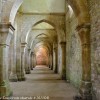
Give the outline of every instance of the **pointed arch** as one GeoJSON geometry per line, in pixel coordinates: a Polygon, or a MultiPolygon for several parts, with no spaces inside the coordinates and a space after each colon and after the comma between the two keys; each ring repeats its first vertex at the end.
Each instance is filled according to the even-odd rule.
{"type": "Polygon", "coordinates": [[[4,6],[3,4],[2,11],[3,13],[1,15],[1,22],[11,22],[13,25],[14,20],[18,10],[23,2],[23,0],[7,0],[9,1],[5,1],[4,6]]]}
{"type": "Polygon", "coordinates": [[[33,27],[43,22],[47,23],[54,27],[55,30],[55,24],[50,21],[49,21],[45,19],[44,19],[42,20],[41,20],[37,22],[33,25],[33,27]]]}
{"type": "Polygon", "coordinates": [[[86,23],[90,23],[90,17],[88,3],[87,5],[88,1],[86,0],[67,0],[68,3],[72,8],[78,20],[78,22],[79,26],[85,24],[86,23]]]}
{"type": "Polygon", "coordinates": [[[35,37],[35,39],[41,36],[49,37],[48,36],[48,35],[44,33],[42,33],[38,35],[35,37]]]}

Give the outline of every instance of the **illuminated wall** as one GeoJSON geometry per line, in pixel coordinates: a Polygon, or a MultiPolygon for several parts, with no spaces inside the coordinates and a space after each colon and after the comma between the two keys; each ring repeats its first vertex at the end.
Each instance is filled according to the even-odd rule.
{"type": "Polygon", "coordinates": [[[45,48],[41,47],[42,48],[37,49],[36,56],[36,61],[37,65],[48,65],[48,54],[45,48]]]}

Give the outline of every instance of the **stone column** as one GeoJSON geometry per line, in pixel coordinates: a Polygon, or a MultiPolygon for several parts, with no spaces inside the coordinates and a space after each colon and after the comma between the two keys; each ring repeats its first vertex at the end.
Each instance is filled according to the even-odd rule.
{"type": "Polygon", "coordinates": [[[51,51],[51,70],[53,70],[53,48],[51,51]]]}
{"type": "Polygon", "coordinates": [[[49,59],[47,65],[50,69],[51,67],[51,57],[50,52],[48,55],[49,59]]]}
{"type": "Polygon", "coordinates": [[[25,72],[26,74],[30,74],[31,73],[30,68],[30,49],[27,48],[25,52],[25,64],[26,62],[25,67],[25,72]]]}
{"type": "Polygon", "coordinates": [[[25,48],[27,43],[21,43],[21,78],[23,82],[25,79],[25,48]]]}
{"type": "Polygon", "coordinates": [[[66,80],[66,42],[60,42],[61,50],[61,65],[62,69],[61,76],[63,80],[66,80]]]}
{"type": "MultiPolygon", "coordinates": [[[[15,46],[14,42],[14,38],[16,37],[13,37],[11,42],[10,49],[10,53],[9,51],[10,55],[9,54],[10,58],[9,56],[10,60],[10,64],[11,63],[9,67],[10,67],[10,71],[9,80],[12,82],[17,82],[18,81],[16,69],[16,56],[15,51],[16,53],[15,49],[14,44],[15,46]]],[[[15,36],[15,35],[14,34],[14,36],[15,36]]]]}
{"type": "Polygon", "coordinates": [[[91,80],[91,52],[90,48],[91,50],[90,43],[90,24],[84,24],[82,25],[77,27],[78,32],[81,40],[82,48],[82,77],[80,89],[80,93],[82,98],[82,100],[92,100],[91,97],[92,99],[91,88],[92,85],[91,80]]]}
{"type": "Polygon", "coordinates": [[[32,68],[34,68],[34,52],[32,52],[32,68]]]}
{"type": "Polygon", "coordinates": [[[49,66],[50,64],[50,69],[53,70],[53,63],[52,54],[50,52],[50,62],[49,66]]]}
{"type": "Polygon", "coordinates": [[[53,50],[54,62],[53,67],[54,65],[54,69],[53,69],[55,73],[58,73],[58,69],[57,66],[58,68],[57,63],[57,47],[54,47],[53,50]]]}
{"type": "Polygon", "coordinates": [[[22,81],[21,72],[21,44],[19,40],[19,38],[21,37],[17,36],[17,40],[15,41],[17,41],[16,48],[16,69],[18,81],[22,81]]]}
{"type": "Polygon", "coordinates": [[[29,47],[28,52],[28,67],[31,73],[31,49],[29,47]]]}
{"type": "Polygon", "coordinates": [[[52,63],[51,70],[53,70],[53,54],[51,55],[52,59],[51,57],[52,61],[50,62],[52,63]]]}
{"type": "Polygon", "coordinates": [[[8,54],[10,41],[12,36],[15,29],[13,27],[10,23],[1,23],[0,26],[0,97],[5,96],[10,96],[12,94],[9,83],[8,76],[8,70],[9,62],[9,58],[8,54]]]}
{"type": "Polygon", "coordinates": [[[35,68],[36,64],[36,56],[34,52],[33,53],[33,58],[32,56],[33,60],[32,59],[33,62],[33,68],[35,68]]]}
{"type": "Polygon", "coordinates": [[[30,55],[30,65],[32,71],[33,69],[33,52],[31,52],[30,55]]]}

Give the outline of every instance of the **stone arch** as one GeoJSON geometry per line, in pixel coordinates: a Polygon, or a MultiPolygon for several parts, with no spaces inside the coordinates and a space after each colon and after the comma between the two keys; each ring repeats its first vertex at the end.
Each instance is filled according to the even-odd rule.
{"type": "Polygon", "coordinates": [[[38,40],[38,41],[34,43],[34,40],[33,40],[31,48],[33,51],[33,49],[35,46],[35,45],[39,43],[44,44],[48,47],[51,52],[52,47],[51,49],[51,43],[48,41],[45,42],[44,40],[38,40]]]}
{"type": "MultiPolygon", "coordinates": [[[[64,30],[60,30],[61,32],[59,33],[61,34],[57,33],[57,25],[56,25],[52,22],[48,20],[44,19],[43,19],[39,21],[34,24],[33,26],[35,26],[43,22],[45,22],[49,24],[54,27],[55,30],[57,34],[57,39],[59,34],[59,37],[60,41],[65,41],[65,36],[66,38],[64,30]]],[[[61,24],[61,26],[62,26],[62,25],[61,24]]]]}
{"type": "Polygon", "coordinates": [[[48,37],[48,35],[44,33],[42,33],[38,35],[34,38],[38,38],[39,36],[43,36],[48,37]]]}
{"type": "Polygon", "coordinates": [[[8,0],[7,2],[6,0],[2,8],[2,13],[3,11],[1,18],[1,22],[11,22],[13,24],[16,14],[23,1],[24,0],[8,0]]]}
{"type": "Polygon", "coordinates": [[[55,24],[48,20],[44,19],[43,19],[39,21],[34,24],[33,26],[35,26],[43,22],[47,23],[54,27],[55,29],[56,25],[55,24]]]}
{"type": "Polygon", "coordinates": [[[43,33],[48,35],[48,39],[49,37],[51,41],[54,41],[58,40],[54,37],[56,37],[56,33],[55,30],[51,30],[47,32],[48,31],[43,30],[41,31],[37,30],[36,32],[35,29],[32,33],[31,31],[30,34],[28,38],[27,44],[31,45],[31,44],[36,37],[38,35],[43,33]],[[51,40],[51,36],[53,37],[51,40]],[[38,34],[33,34],[36,33],[38,34]],[[50,34],[49,35],[49,33],[50,33],[50,34]],[[52,34],[53,35],[51,35],[51,34],[52,34]]]}
{"type": "MultiPolygon", "coordinates": [[[[88,9],[87,0],[79,0],[81,1],[77,0],[67,0],[68,4],[69,3],[73,10],[76,16],[78,17],[79,25],[86,23],[90,23],[89,10],[88,9]]],[[[13,23],[15,16],[19,8],[23,1],[24,0],[9,0],[11,1],[6,1],[4,4],[3,9],[2,7],[2,12],[4,12],[1,17],[1,21],[3,22],[7,21],[6,22],[12,21],[10,22],[13,23]],[[14,13],[12,16],[12,11],[14,13]]],[[[40,21],[37,23],[37,24],[41,22],[43,22],[43,21],[48,23],[48,21],[44,19],[40,21]]],[[[51,25],[56,26],[54,24],[51,25]]],[[[50,21],[49,23],[51,23],[50,21]]]]}
{"type": "Polygon", "coordinates": [[[69,5],[71,6],[75,14],[78,19],[78,24],[81,25],[85,24],[86,23],[90,23],[90,17],[88,5],[88,1],[86,0],[67,0],[69,5]]]}
{"type": "MultiPolygon", "coordinates": [[[[89,54],[90,50],[90,16],[88,7],[88,3],[87,5],[88,1],[86,0],[67,0],[68,2],[71,6],[72,7],[75,14],[78,20],[78,25],[77,29],[79,33],[80,39],[81,37],[82,49],[82,59],[83,63],[82,61],[83,67],[83,73],[81,91],[83,97],[84,95],[85,93],[85,96],[86,100],[89,96],[90,98],[90,94],[86,94],[88,93],[86,92],[91,93],[91,70],[90,72],[91,68],[90,53],[89,54]],[[83,88],[85,91],[85,92],[82,90],[83,88]],[[89,88],[86,88],[87,87],[89,88]]],[[[1,17],[1,22],[7,22],[11,21],[12,24],[14,20],[14,18],[15,16],[17,11],[23,0],[9,0],[6,2],[5,3],[2,10],[3,13],[1,17]],[[13,16],[12,13],[13,12],[14,12],[15,11],[15,12],[13,16]],[[15,9],[14,11],[14,7],[15,9]]],[[[32,25],[33,27],[33,24],[32,25]]]]}
{"type": "Polygon", "coordinates": [[[34,26],[43,22],[45,22],[49,24],[54,27],[55,30],[56,25],[52,22],[47,19],[45,19],[43,18],[44,16],[41,18],[37,18],[35,22],[34,23],[34,19],[32,22],[28,28],[29,29],[25,28],[23,29],[22,32],[21,41],[24,42],[22,41],[28,42],[24,40],[27,40],[26,37],[27,36],[28,38],[32,29],[33,26],[34,28],[34,26]],[[27,29],[27,30],[26,31],[26,29],[27,29]],[[27,34],[27,35],[26,35],[26,34],[27,34]]]}
{"type": "Polygon", "coordinates": [[[45,43],[42,43],[41,42],[37,43],[34,47],[33,50],[33,52],[35,48],[39,46],[43,46],[45,48],[47,48],[45,49],[49,52],[50,47],[45,43]]]}

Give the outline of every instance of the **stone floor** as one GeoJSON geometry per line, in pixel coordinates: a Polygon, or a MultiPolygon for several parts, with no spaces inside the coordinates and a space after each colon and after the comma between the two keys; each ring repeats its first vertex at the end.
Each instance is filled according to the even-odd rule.
{"type": "Polygon", "coordinates": [[[20,100],[73,100],[73,96],[74,96],[77,94],[77,90],[71,85],[67,83],[66,82],[66,81],[60,79],[60,76],[58,74],[54,74],[53,71],[48,68],[49,67],[43,66],[36,66],[32,72],[31,73],[31,74],[26,75],[26,81],[22,82],[14,82],[12,83],[11,81],[11,87],[13,91],[13,96],[16,97],[20,97],[20,100]]]}

